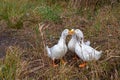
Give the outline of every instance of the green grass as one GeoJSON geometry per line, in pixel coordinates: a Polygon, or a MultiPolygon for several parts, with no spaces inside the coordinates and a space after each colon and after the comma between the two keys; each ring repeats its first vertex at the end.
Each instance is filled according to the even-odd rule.
{"type": "Polygon", "coordinates": [[[56,6],[51,7],[49,6],[40,6],[36,8],[38,9],[34,10],[38,12],[38,13],[41,17],[43,21],[52,21],[56,23],[60,22],[61,18],[60,20],[61,8],[60,7],[56,5],[56,6]]]}
{"type": "Polygon", "coordinates": [[[0,1],[0,18],[1,20],[3,19],[8,22],[7,23],[9,25],[9,27],[11,27],[11,28],[16,28],[18,29],[21,28],[23,26],[23,24],[25,22],[25,20],[27,20],[27,17],[29,19],[29,17],[31,17],[32,16],[32,19],[35,20],[33,18],[37,19],[35,17],[40,16],[41,17],[43,21],[53,21],[53,22],[59,22],[60,20],[61,7],[60,7],[56,4],[54,6],[50,7],[50,6],[44,6],[47,5],[47,2],[44,1],[44,0],[38,0],[38,1],[19,0],[18,2],[17,0],[12,0],[12,1],[9,1],[9,0],[4,0],[2,1],[2,0],[0,1]],[[40,13],[38,15],[35,15],[36,13],[33,13],[34,12],[34,8],[36,10],[37,7],[37,12],[40,13]],[[29,14],[32,13],[32,15],[27,15],[29,14]],[[32,16],[32,15],[35,15],[35,16],[32,16]]]}
{"type": "Polygon", "coordinates": [[[99,23],[101,22],[96,22],[98,23],[94,24],[94,27],[96,31],[100,31],[101,24],[99,23]]]}
{"type": "Polygon", "coordinates": [[[0,62],[0,79],[3,80],[15,80],[19,74],[19,72],[17,72],[21,70],[19,70],[20,66],[20,57],[21,53],[19,49],[20,48],[15,47],[11,47],[7,50],[5,60],[2,62],[0,62]]]}
{"type": "Polygon", "coordinates": [[[6,22],[7,20],[7,22],[9,26],[9,27],[16,28],[21,28],[23,26],[23,22],[25,21],[23,21],[26,14],[36,6],[33,5],[35,4],[30,1],[26,0],[18,0],[20,1],[14,0],[11,1],[7,0],[0,0],[0,19],[4,19],[6,22]]]}

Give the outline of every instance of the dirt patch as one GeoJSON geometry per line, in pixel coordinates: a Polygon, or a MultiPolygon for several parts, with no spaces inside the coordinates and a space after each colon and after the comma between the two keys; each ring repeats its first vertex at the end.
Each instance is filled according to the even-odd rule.
{"type": "Polygon", "coordinates": [[[5,56],[6,50],[9,46],[18,46],[22,48],[23,49],[30,48],[30,47],[35,45],[36,44],[32,41],[33,37],[32,35],[34,34],[32,32],[27,30],[28,29],[19,29],[21,30],[13,29],[8,29],[8,28],[0,32],[0,57],[1,57],[5,56]]]}

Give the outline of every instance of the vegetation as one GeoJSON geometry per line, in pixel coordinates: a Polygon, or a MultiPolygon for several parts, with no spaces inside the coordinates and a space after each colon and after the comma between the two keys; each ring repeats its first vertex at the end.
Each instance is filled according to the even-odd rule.
{"type": "MultiPolygon", "coordinates": [[[[1,80],[48,80],[46,79],[55,80],[119,80],[120,78],[120,42],[119,44],[120,38],[120,1],[118,0],[80,0],[66,0],[11,0],[0,0],[0,53],[1,55],[4,50],[6,55],[2,59],[0,54],[0,79],[1,80]],[[85,36],[85,40],[91,40],[91,46],[103,51],[102,57],[98,61],[94,61],[88,62],[88,66],[85,68],[79,68],[78,65],[83,62],[81,59],[77,60],[72,60],[72,54],[69,50],[64,58],[68,62],[65,66],[58,62],[60,61],[55,61],[60,65],[55,68],[51,65],[52,61],[48,56],[44,48],[46,44],[52,47],[57,41],[61,33],[65,28],[71,29],[74,28],[78,28],[83,31],[85,36]],[[41,31],[39,31],[39,27],[41,27],[41,31]]],[[[71,37],[67,37],[67,42],[69,41],[71,37]]]]}

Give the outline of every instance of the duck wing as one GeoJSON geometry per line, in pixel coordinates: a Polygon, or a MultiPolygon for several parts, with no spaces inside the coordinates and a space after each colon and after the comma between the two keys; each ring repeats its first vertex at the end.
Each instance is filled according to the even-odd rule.
{"type": "Polygon", "coordinates": [[[98,60],[101,56],[102,51],[98,51],[93,48],[90,46],[85,45],[85,49],[84,47],[86,53],[88,54],[90,58],[88,59],[92,60],[90,59],[94,60],[92,59],[98,60]]]}
{"type": "Polygon", "coordinates": [[[91,54],[93,52],[93,48],[85,44],[82,46],[82,47],[85,52],[89,54],[91,54]]]}

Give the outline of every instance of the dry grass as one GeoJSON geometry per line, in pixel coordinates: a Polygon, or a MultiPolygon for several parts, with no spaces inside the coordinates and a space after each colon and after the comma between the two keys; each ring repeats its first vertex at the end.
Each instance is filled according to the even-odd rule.
{"type": "MultiPolygon", "coordinates": [[[[36,8],[41,6],[49,6],[50,10],[52,9],[51,4],[53,0],[51,0],[49,3],[43,2],[45,4],[39,3],[42,5],[38,5],[36,1],[32,3],[34,8],[32,10],[28,8],[30,12],[29,16],[25,17],[25,21],[23,21],[23,28],[19,30],[14,30],[6,27],[5,28],[4,30],[0,31],[0,39],[2,43],[2,38],[5,39],[4,35],[6,34],[7,36],[8,37],[15,38],[15,42],[11,42],[9,38],[8,40],[6,41],[11,43],[13,47],[6,47],[6,54],[5,58],[1,59],[0,64],[0,80],[9,80],[7,79],[14,80],[44,80],[48,79],[53,80],[119,80],[120,78],[120,42],[119,44],[120,38],[120,22],[119,24],[120,17],[119,12],[120,8],[119,4],[112,8],[111,5],[104,5],[103,7],[99,7],[94,13],[93,10],[87,9],[79,9],[81,10],[75,9],[68,9],[70,8],[65,6],[67,6],[67,2],[65,0],[53,3],[52,5],[58,5],[58,3],[62,4],[60,5],[63,11],[60,15],[59,13],[59,18],[54,18],[57,19],[61,18],[61,21],[56,24],[54,21],[45,21],[41,18],[41,14],[37,14],[36,8]],[[51,65],[52,61],[51,60],[47,55],[45,48],[46,44],[50,46],[53,46],[58,40],[61,33],[65,28],[71,29],[72,28],[76,28],[80,29],[84,32],[85,38],[85,40],[90,40],[91,42],[91,46],[93,47],[103,51],[102,57],[98,61],[94,61],[88,62],[88,66],[85,68],[79,68],[78,65],[83,62],[82,61],[81,59],[77,60],[73,60],[72,57],[73,57],[72,52],[68,51],[64,58],[68,62],[65,66],[58,62],[60,61],[56,61],[59,65],[59,66],[55,68],[51,65]],[[25,42],[24,43],[22,47],[20,43],[24,41],[27,41],[25,42]],[[11,30],[13,30],[14,33],[9,34],[11,30]],[[7,31],[10,31],[7,35],[7,31]],[[36,6],[34,5],[37,4],[36,6]]],[[[49,15],[47,15],[47,18],[51,18],[51,15],[53,12],[49,15]]],[[[72,36],[68,36],[67,41],[68,42],[71,37],[72,36]]],[[[1,22],[0,26],[4,26],[1,22]]],[[[26,11],[22,13],[26,13],[26,11]]],[[[54,14],[58,14],[57,12],[54,14]]],[[[15,13],[18,15],[20,14],[15,13]]],[[[9,26],[9,24],[6,25],[9,26]]],[[[72,5],[74,4],[73,2],[72,5]]]]}

